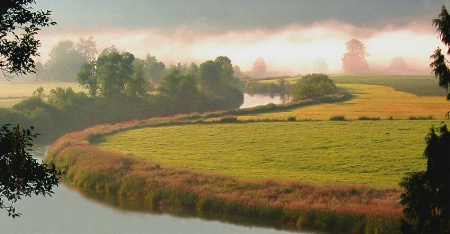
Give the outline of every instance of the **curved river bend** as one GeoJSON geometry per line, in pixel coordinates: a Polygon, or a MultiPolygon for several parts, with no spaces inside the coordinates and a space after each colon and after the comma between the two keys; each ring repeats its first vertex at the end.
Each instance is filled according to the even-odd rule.
{"type": "MultiPolygon", "coordinates": [[[[54,190],[55,194],[51,197],[35,196],[31,198],[27,197],[16,203],[16,210],[22,214],[21,218],[11,219],[4,210],[0,210],[0,233],[15,234],[51,234],[55,233],[75,234],[84,233],[101,234],[105,233],[110,234],[119,234],[123,233],[136,234],[140,233],[157,234],[200,234],[204,233],[225,234],[231,233],[236,234],[286,234],[290,232],[266,228],[241,226],[215,221],[208,221],[197,218],[186,218],[176,217],[169,215],[152,214],[136,212],[127,212],[97,203],[84,197],[77,192],[62,184],[54,190]]],[[[35,157],[42,159],[46,154],[48,147],[39,147],[34,150],[35,157]]]]}

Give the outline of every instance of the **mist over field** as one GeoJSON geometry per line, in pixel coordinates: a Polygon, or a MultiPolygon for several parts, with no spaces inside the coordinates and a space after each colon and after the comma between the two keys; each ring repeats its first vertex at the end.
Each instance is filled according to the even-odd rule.
{"type": "Polygon", "coordinates": [[[38,6],[53,11],[52,16],[58,25],[39,34],[42,44],[40,61],[45,62],[52,47],[61,40],[68,39],[75,41],[79,38],[93,36],[99,51],[114,44],[120,50],[128,51],[141,58],[149,53],[167,64],[201,62],[223,55],[227,56],[244,71],[251,70],[254,61],[258,58],[263,58],[266,62],[268,71],[278,71],[274,74],[303,74],[314,72],[314,60],[320,58],[326,63],[326,73],[342,73],[342,56],[346,51],[345,43],[355,37],[365,44],[369,66],[372,72],[384,72],[395,58],[401,57],[414,73],[429,73],[429,56],[440,44],[435,31],[431,24],[432,19],[436,17],[445,1],[391,1],[387,2],[361,1],[316,1],[312,2],[300,1],[110,1],[67,1],[43,0],[38,2],[38,6]]]}

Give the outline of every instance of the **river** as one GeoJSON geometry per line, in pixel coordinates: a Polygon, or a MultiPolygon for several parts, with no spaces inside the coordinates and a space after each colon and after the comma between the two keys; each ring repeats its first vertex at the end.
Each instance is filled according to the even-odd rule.
{"type": "MultiPolygon", "coordinates": [[[[104,205],[86,198],[77,192],[62,184],[54,190],[55,194],[51,197],[36,196],[32,197],[27,197],[16,203],[16,211],[22,213],[21,217],[16,219],[10,218],[5,210],[0,210],[0,233],[11,234],[48,234],[59,233],[72,234],[84,233],[101,234],[105,233],[112,234],[128,233],[133,234],[137,233],[160,234],[226,234],[230,233],[237,234],[285,234],[290,232],[258,227],[241,226],[218,221],[205,220],[198,218],[190,218],[178,217],[165,214],[152,214],[137,212],[128,212],[104,205]]],[[[276,97],[272,98],[258,95],[251,96],[247,94],[242,108],[244,108],[271,103],[280,103],[281,99],[276,97]]],[[[34,152],[36,157],[41,159],[45,156],[48,147],[37,147],[34,152]]]]}
{"type": "Polygon", "coordinates": [[[253,107],[261,105],[265,105],[271,103],[275,104],[279,104],[283,102],[282,98],[279,96],[274,96],[272,97],[268,95],[264,95],[258,94],[251,95],[247,93],[244,93],[244,101],[242,105],[241,104],[240,109],[253,107]]]}

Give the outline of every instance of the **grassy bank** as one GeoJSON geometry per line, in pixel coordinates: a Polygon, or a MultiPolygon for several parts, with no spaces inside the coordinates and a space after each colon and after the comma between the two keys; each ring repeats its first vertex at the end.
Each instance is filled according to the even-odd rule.
{"type": "Polygon", "coordinates": [[[309,229],[338,233],[397,233],[402,209],[399,203],[399,189],[397,184],[406,172],[424,169],[426,162],[422,157],[425,135],[431,125],[438,125],[444,118],[448,105],[444,97],[419,96],[388,87],[363,84],[346,84],[342,82],[339,87],[350,90],[350,96],[346,94],[284,105],[270,105],[244,110],[236,110],[124,123],[117,125],[103,125],[66,135],[53,144],[47,158],[65,172],[63,179],[90,196],[120,207],[145,211],[158,211],[192,212],[199,217],[210,217],[237,222],[248,218],[254,223],[297,230],[309,229]]]}
{"type": "MultiPolygon", "coordinates": [[[[147,122],[136,122],[117,125],[106,125],[67,135],[55,142],[50,149],[48,159],[65,172],[63,179],[68,183],[73,184],[85,193],[118,206],[150,211],[164,211],[178,209],[194,211],[199,216],[208,216],[214,214],[218,217],[246,217],[268,225],[293,229],[312,229],[332,232],[359,233],[391,232],[397,227],[401,208],[398,202],[399,191],[392,189],[380,189],[359,185],[347,186],[337,185],[318,186],[292,181],[263,178],[259,179],[241,178],[189,169],[165,166],[157,160],[142,159],[121,153],[105,151],[89,143],[101,139],[102,135],[145,127],[163,130],[177,127],[180,123],[175,119],[160,119],[147,122]]],[[[183,127],[196,127],[204,125],[187,125],[183,127]]],[[[217,124],[204,124],[205,128],[217,124]]],[[[225,125],[217,125],[218,130],[225,125]]]]}

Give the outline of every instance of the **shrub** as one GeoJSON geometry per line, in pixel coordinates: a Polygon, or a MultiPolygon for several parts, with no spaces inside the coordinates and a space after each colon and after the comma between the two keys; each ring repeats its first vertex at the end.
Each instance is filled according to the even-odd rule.
{"type": "Polygon", "coordinates": [[[220,119],[220,122],[223,123],[234,123],[238,122],[238,121],[237,117],[224,117],[220,119]]]}
{"type": "Polygon", "coordinates": [[[357,119],[360,120],[381,120],[381,118],[379,117],[373,117],[361,116],[357,119]]]}
{"type": "Polygon", "coordinates": [[[329,119],[331,121],[344,121],[347,119],[343,116],[334,116],[329,119]]]}

